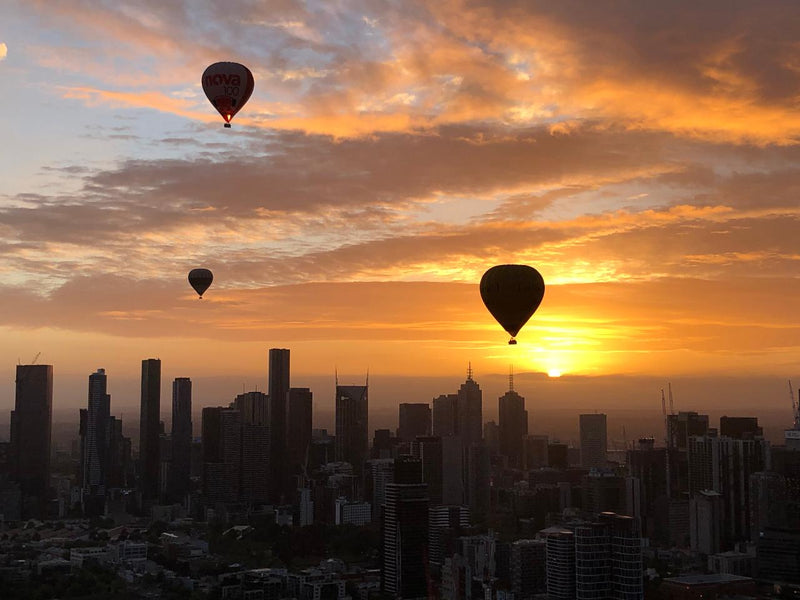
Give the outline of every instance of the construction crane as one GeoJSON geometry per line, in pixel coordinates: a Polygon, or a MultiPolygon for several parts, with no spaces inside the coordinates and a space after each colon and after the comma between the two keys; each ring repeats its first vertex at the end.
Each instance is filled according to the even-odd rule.
{"type": "MultiPolygon", "coordinates": [[[[666,401],[663,387],[661,390],[661,395],[662,413],[664,418],[665,438],[665,455],[666,495],[669,500],[671,497],[671,488],[670,465],[670,451],[671,445],[669,437],[669,427],[666,406],[666,401]]],[[[671,399],[671,386],[670,388],[670,401],[671,399]]]]}
{"type": "Polygon", "coordinates": [[[668,387],[669,407],[669,411],[670,416],[675,414],[674,410],[673,397],[671,386],[671,383],[668,383],[668,387]]]}
{"type": "Polygon", "coordinates": [[[794,392],[793,390],[791,380],[789,380],[788,383],[791,402],[792,406],[793,424],[793,429],[800,430],[800,393],[797,401],[796,402],[794,392]]]}

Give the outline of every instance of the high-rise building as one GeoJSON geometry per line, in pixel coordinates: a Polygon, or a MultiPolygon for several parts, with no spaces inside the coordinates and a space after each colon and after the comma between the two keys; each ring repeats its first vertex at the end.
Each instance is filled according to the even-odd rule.
{"type": "Polygon", "coordinates": [[[465,456],[459,438],[454,436],[442,437],[442,504],[451,505],[460,505],[466,503],[465,481],[465,456]]]}
{"type": "Polygon", "coordinates": [[[730,549],[735,542],[750,540],[751,530],[750,476],[754,473],[770,469],[770,446],[768,441],[761,439],[737,439],[707,435],[690,437],[688,455],[690,497],[704,490],[713,490],[721,494],[724,515],[722,537],[722,550],[730,549]]]}
{"type": "MultiPolygon", "coordinates": [[[[788,513],[789,508],[786,478],[777,472],[764,471],[751,474],[749,484],[750,488],[751,532],[750,538],[753,542],[757,541],[761,533],[768,528],[775,529],[785,529],[789,526],[788,513]]],[[[795,503],[794,510],[798,510],[795,503]]]]}
{"type": "Polygon", "coordinates": [[[288,420],[288,429],[289,458],[293,474],[304,473],[306,469],[307,456],[312,437],[312,424],[313,396],[310,388],[298,388],[292,387],[289,391],[288,420]]]}
{"type": "Polygon", "coordinates": [[[524,539],[512,542],[510,552],[510,581],[515,600],[526,600],[546,591],[546,540],[524,539]]]}
{"type": "Polygon", "coordinates": [[[240,412],[243,423],[267,426],[269,425],[269,397],[262,392],[256,391],[252,391],[237,395],[233,403],[233,407],[240,412]]]}
{"type": "Polygon", "coordinates": [[[491,459],[488,448],[484,443],[475,443],[466,449],[467,457],[467,503],[473,516],[479,520],[485,517],[489,513],[490,501],[491,459]]]}
{"type": "Polygon", "coordinates": [[[457,434],[460,438],[462,445],[465,449],[482,441],[483,422],[482,415],[482,392],[479,385],[473,380],[471,365],[468,370],[468,375],[466,380],[460,387],[457,394],[457,434]]]}
{"type": "Polygon", "coordinates": [[[399,406],[399,426],[397,430],[397,437],[404,442],[411,442],[418,436],[427,436],[431,435],[431,407],[426,403],[401,403],[399,406]]]}
{"type": "Polygon", "coordinates": [[[241,416],[238,410],[219,407],[205,407],[202,412],[203,479],[203,490],[207,503],[212,507],[219,503],[235,502],[239,499],[242,449],[241,416]]]}
{"type": "Polygon", "coordinates": [[[110,432],[108,488],[126,488],[131,486],[133,482],[132,464],[131,455],[131,442],[130,438],[123,435],[122,424],[122,420],[111,416],[109,428],[110,432]]]}
{"type": "Polygon", "coordinates": [[[34,508],[31,512],[40,517],[43,511],[43,504],[49,491],[51,443],[53,377],[53,365],[32,365],[17,365],[15,385],[15,407],[11,414],[10,460],[11,464],[10,472],[15,481],[19,483],[22,496],[37,498],[38,502],[25,504],[34,508]]]}
{"type": "Polygon", "coordinates": [[[368,416],[368,385],[360,386],[343,386],[336,383],[336,403],[335,407],[336,429],[335,439],[336,455],[336,460],[351,463],[355,474],[359,475],[363,472],[364,464],[369,455],[368,416]]]}
{"type": "Polygon", "coordinates": [[[736,439],[755,439],[763,436],[763,428],[758,425],[758,419],[755,417],[735,417],[721,416],[719,433],[720,437],[730,437],[736,439]]]}
{"type": "Polygon", "coordinates": [[[509,390],[498,399],[499,417],[499,436],[500,454],[508,458],[509,467],[520,469],[523,468],[523,439],[528,433],[528,414],[525,408],[525,399],[513,389],[513,379],[509,390]]]}
{"type": "Polygon", "coordinates": [[[271,458],[269,451],[269,427],[265,424],[261,425],[241,422],[241,457],[239,465],[240,473],[240,496],[242,501],[252,504],[264,504],[268,502],[270,497],[270,482],[269,478],[271,458]]]}
{"type": "Polygon", "coordinates": [[[579,418],[580,428],[580,444],[581,466],[585,468],[607,468],[607,428],[606,415],[601,413],[593,414],[581,414],[579,418]]]}
{"type": "Polygon", "coordinates": [[[429,502],[427,494],[427,484],[421,483],[422,462],[409,456],[399,457],[396,465],[395,482],[387,484],[383,528],[383,555],[382,586],[384,593],[394,598],[411,599],[424,599],[429,597],[428,582],[429,576],[428,567],[429,502]]]}
{"type": "Polygon", "coordinates": [[[576,556],[575,547],[575,535],[573,531],[563,528],[553,527],[541,532],[546,541],[546,583],[548,600],[575,600],[575,587],[576,583],[575,560],[576,556]]]}
{"type": "Polygon", "coordinates": [[[171,431],[172,461],[169,491],[173,500],[181,500],[189,490],[191,464],[192,426],[192,383],[190,378],[186,377],[174,379],[172,389],[172,418],[171,431]]]}
{"type": "Polygon", "coordinates": [[[434,565],[442,565],[444,555],[443,538],[448,531],[453,532],[453,537],[457,537],[461,529],[469,528],[469,508],[462,505],[440,505],[438,506],[430,506],[429,511],[429,562],[434,565]]]}
{"type": "Polygon", "coordinates": [[[668,519],[663,510],[658,510],[659,501],[662,505],[666,502],[667,494],[666,448],[655,448],[653,438],[641,438],[638,443],[638,447],[627,451],[626,458],[629,475],[636,480],[639,490],[639,499],[642,535],[646,537],[661,541],[666,541],[668,534],[668,519]]]}
{"type": "Polygon", "coordinates": [[[107,393],[107,377],[104,369],[99,369],[89,377],[88,404],[85,420],[82,465],[81,471],[83,476],[82,487],[82,502],[85,514],[98,515],[104,513],[105,499],[110,464],[110,397],[107,393]]]}
{"type": "Polygon", "coordinates": [[[442,438],[438,437],[417,437],[412,444],[412,450],[413,456],[420,459],[422,466],[422,481],[428,485],[428,493],[431,506],[442,504],[443,477],[443,457],[442,438]]]}
{"type": "Polygon", "coordinates": [[[141,493],[143,505],[147,506],[158,499],[160,475],[160,398],[161,376],[161,359],[146,359],[142,361],[141,384],[140,425],[139,459],[140,467],[140,476],[139,489],[141,493]]]}
{"type": "Polygon", "coordinates": [[[680,413],[667,415],[668,447],[686,452],[688,448],[688,441],[690,437],[697,436],[704,436],[708,433],[709,427],[709,419],[708,415],[701,415],[695,412],[678,412],[680,413]]]}
{"type": "Polygon", "coordinates": [[[704,490],[695,494],[690,500],[689,506],[690,512],[690,542],[692,550],[708,555],[712,555],[720,552],[722,523],[724,517],[720,493],[710,490],[704,490]]]}
{"type": "Polygon", "coordinates": [[[434,436],[444,437],[457,435],[458,427],[457,408],[458,394],[449,394],[447,395],[441,395],[433,400],[432,421],[432,432],[434,436]]]}
{"type": "Polygon", "coordinates": [[[549,439],[547,435],[526,435],[523,441],[523,463],[522,468],[528,470],[544,468],[549,467],[549,459],[548,455],[549,439]]]}
{"type": "Polygon", "coordinates": [[[270,494],[273,501],[278,502],[284,499],[293,497],[293,491],[289,481],[287,431],[287,408],[290,385],[290,349],[271,348],[269,352],[269,373],[268,377],[269,411],[269,451],[271,480],[273,484],[270,494]]]}

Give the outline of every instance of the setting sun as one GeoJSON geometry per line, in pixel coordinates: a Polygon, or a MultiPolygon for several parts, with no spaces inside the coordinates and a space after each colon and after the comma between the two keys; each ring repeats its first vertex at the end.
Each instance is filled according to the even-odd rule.
{"type": "Polygon", "coordinates": [[[556,369],[551,369],[547,371],[548,377],[555,378],[561,377],[562,373],[560,370],[556,369]]]}

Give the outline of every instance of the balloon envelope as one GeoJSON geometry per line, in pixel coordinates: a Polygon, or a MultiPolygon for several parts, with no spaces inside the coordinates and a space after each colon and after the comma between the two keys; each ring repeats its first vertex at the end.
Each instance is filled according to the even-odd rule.
{"type": "Polygon", "coordinates": [[[498,322],[512,337],[508,344],[516,344],[514,337],[535,312],[540,304],[544,295],[545,287],[543,279],[539,272],[532,267],[525,265],[508,264],[495,266],[485,272],[480,283],[481,298],[489,311],[498,322]]]}
{"type": "Polygon", "coordinates": [[[216,108],[226,122],[224,126],[229,127],[229,122],[237,112],[241,109],[251,96],[254,88],[254,80],[251,71],[242,64],[231,62],[219,62],[206,67],[202,77],[202,87],[211,104],[216,108]]]}
{"type": "Polygon", "coordinates": [[[213,280],[213,275],[210,270],[203,268],[198,268],[190,271],[188,278],[190,284],[202,299],[203,294],[209,287],[213,280]]]}

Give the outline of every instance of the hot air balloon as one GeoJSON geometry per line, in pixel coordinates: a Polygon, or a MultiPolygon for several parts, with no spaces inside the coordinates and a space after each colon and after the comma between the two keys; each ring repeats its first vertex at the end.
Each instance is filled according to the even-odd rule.
{"type": "Polygon", "coordinates": [[[250,70],[242,64],[231,62],[219,62],[206,67],[202,77],[202,87],[208,99],[221,115],[225,121],[224,127],[230,128],[230,122],[234,115],[241,109],[251,96],[254,88],[254,79],[250,70]]]}
{"type": "Polygon", "coordinates": [[[489,311],[498,322],[511,336],[508,343],[512,345],[516,344],[515,336],[538,308],[544,295],[545,287],[543,279],[539,272],[532,267],[525,265],[507,264],[492,267],[485,272],[480,282],[480,292],[482,300],[489,311]]]}
{"type": "Polygon", "coordinates": [[[203,294],[210,286],[213,280],[213,275],[210,270],[203,268],[197,268],[192,270],[191,270],[188,276],[188,280],[190,284],[198,294],[201,300],[203,294]]]}

